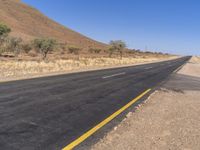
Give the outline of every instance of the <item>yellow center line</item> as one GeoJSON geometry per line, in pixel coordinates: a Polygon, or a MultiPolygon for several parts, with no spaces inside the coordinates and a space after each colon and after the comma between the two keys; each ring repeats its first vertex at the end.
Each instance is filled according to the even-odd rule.
{"type": "Polygon", "coordinates": [[[93,134],[108,123],[124,111],[140,99],[152,90],[150,89],[149,89],[145,91],[131,101],[127,104],[111,115],[107,118],[91,129],[78,138],[68,145],[61,150],[71,150],[75,147],[77,146],[84,141],[93,134]]]}

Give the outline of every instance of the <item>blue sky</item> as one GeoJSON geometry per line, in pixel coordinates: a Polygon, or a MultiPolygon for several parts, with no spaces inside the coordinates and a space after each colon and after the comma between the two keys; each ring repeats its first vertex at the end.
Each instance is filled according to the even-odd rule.
{"type": "Polygon", "coordinates": [[[64,25],[89,37],[102,42],[107,43],[111,40],[116,40],[120,39],[125,41],[129,48],[134,48],[138,49],[167,52],[176,54],[191,55],[200,55],[200,1],[190,0],[117,0],[47,0],[21,0],[24,2],[38,9],[47,16],[64,25]]]}

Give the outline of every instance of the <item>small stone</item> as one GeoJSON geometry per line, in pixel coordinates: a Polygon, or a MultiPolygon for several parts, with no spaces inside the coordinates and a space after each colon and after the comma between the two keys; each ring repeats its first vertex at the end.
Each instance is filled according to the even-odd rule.
{"type": "Polygon", "coordinates": [[[132,112],[130,112],[125,116],[128,118],[131,116],[132,116],[132,112]]]}

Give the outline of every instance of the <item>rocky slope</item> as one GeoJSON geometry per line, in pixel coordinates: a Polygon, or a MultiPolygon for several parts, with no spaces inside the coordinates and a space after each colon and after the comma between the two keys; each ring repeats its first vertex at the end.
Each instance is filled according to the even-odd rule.
{"type": "Polygon", "coordinates": [[[12,35],[15,36],[23,38],[25,40],[30,40],[36,37],[50,37],[66,43],[84,48],[91,47],[95,47],[102,48],[106,45],[96,41],[95,41],[76,32],[61,25],[54,21],[50,19],[34,8],[31,7],[25,4],[19,0],[0,0],[0,22],[2,22],[6,24],[12,28],[12,35]]]}

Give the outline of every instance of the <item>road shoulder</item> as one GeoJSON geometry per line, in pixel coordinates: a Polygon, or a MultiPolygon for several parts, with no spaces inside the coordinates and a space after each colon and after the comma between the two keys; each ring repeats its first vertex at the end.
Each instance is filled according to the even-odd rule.
{"type": "Polygon", "coordinates": [[[200,95],[200,62],[199,58],[193,57],[179,72],[171,77],[168,82],[163,85],[159,90],[153,93],[150,97],[142,106],[138,107],[134,113],[129,113],[124,121],[117,126],[111,131],[102,139],[97,143],[93,145],[91,149],[96,150],[103,150],[107,149],[111,150],[142,149],[162,149],[181,149],[190,150],[188,149],[197,150],[200,148],[200,129],[199,131],[200,125],[200,103],[199,99],[200,95]]]}

